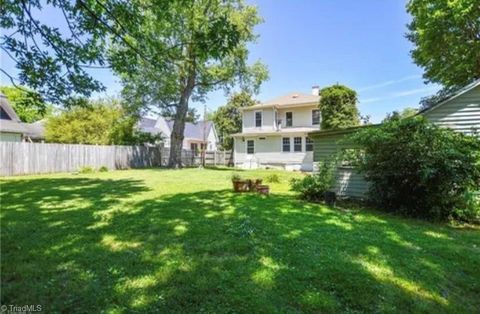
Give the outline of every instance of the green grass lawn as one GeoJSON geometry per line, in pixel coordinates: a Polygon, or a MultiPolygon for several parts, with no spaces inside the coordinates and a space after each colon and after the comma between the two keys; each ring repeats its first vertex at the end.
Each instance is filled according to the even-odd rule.
{"type": "Polygon", "coordinates": [[[270,171],[240,172],[246,176],[264,177],[272,172],[280,174],[281,183],[271,184],[271,195],[267,197],[253,194],[235,194],[231,192],[231,170],[157,170],[149,169],[78,175],[64,174],[1,179],[1,304],[41,304],[47,312],[234,312],[466,312],[477,312],[480,308],[480,230],[473,228],[455,228],[451,226],[405,219],[369,210],[341,210],[299,201],[288,190],[288,179],[299,174],[270,171]]]}

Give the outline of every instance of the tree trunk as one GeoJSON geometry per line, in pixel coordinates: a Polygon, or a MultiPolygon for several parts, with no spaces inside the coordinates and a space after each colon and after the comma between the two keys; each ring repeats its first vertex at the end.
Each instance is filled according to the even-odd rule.
{"type": "Polygon", "coordinates": [[[195,83],[195,76],[191,73],[188,78],[185,87],[182,92],[179,103],[176,110],[173,127],[171,135],[171,140],[170,153],[168,165],[171,168],[182,168],[182,160],[181,156],[183,144],[185,124],[188,110],[188,105],[189,99],[192,93],[195,83]]]}

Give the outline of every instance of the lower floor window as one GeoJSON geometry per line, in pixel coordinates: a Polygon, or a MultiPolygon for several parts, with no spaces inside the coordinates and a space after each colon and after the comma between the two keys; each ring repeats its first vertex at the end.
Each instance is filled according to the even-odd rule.
{"type": "Polygon", "coordinates": [[[190,146],[192,152],[194,156],[197,156],[198,154],[198,144],[196,143],[191,143],[190,146]]]}
{"type": "Polygon", "coordinates": [[[301,152],[302,150],[302,137],[294,137],[294,152],[301,152]]]}
{"type": "Polygon", "coordinates": [[[306,140],[306,151],[313,151],[313,140],[311,138],[307,137],[306,140]]]}
{"type": "Polygon", "coordinates": [[[290,152],[290,138],[282,138],[282,151],[285,152],[290,152]]]}
{"type": "Polygon", "coordinates": [[[254,154],[254,140],[247,140],[247,154],[254,154]]]}

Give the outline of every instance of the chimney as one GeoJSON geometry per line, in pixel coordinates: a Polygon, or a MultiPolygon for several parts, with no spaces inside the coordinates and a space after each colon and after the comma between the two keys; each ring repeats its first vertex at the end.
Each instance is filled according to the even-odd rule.
{"type": "Polygon", "coordinates": [[[319,87],[318,85],[314,85],[313,87],[312,85],[312,95],[318,96],[319,94],[319,87]]]}

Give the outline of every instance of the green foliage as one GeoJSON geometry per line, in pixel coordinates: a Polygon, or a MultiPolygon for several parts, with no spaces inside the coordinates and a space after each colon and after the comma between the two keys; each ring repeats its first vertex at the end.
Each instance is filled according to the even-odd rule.
{"type": "MultiPolygon", "coordinates": [[[[10,58],[14,61],[19,72],[18,79],[22,85],[26,85],[39,92],[47,101],[62,104],[66,97],[75,94],[90,96],[92,92],[102,90],[104,86],[97,80],[93,79],[86,69],[92,66],[105,66],[105,40],[110,32],[106,25],[114,25],[114,20],[104,9],[95,2],[87,1],[43,1],[35,0],[29,1],[1,0],[0,25],[2,29],[2,48],[10,58]],[[37,19],[39,10],[48,10],[55,18],[50,20],[46,19],[37,19]],[[62,33],[58,28],[59,22],[68,26],[70,32],[62,33]],[[101,18],[105,24],[98,22],[101,18]]],[[[109,11],[115,11],[118,19],[128,21],[123,18],[132,7],[116,1],[108,1],[105,5],[109,11]]],[[[11,82],[15,82],[13,75],[2,69],[3,74],[10,78],[11,82]]],[[[112,42],[119,40],[112,36],[112,42]]]]}
{"type": "Polygon", "coordinates": [[[120,101],[116,99],[107,99],[88,103],[88,106],[80,107],[73,107],[65,111],[58,115],[49,117],[46,122],[45,127],[45,137],[48,142],[108,145],[114,144],[121,145],[131,145],[147,143],[155,143],[161,139],[159,134],[154,136],[138,131],[136,127],[137,123],[137,118],[129,115],[124,110],[120,101]]]}
{"type": "Polygon", "coordinates": [[[79,173],[83,174],[87,174],[94,173],[95,171],[95,169],[93,167],[89,166],[85,166],[79,169],[79,173]]]}
{"type": "Polygon", "coordinates": [[[360,124],[360,119],[359,112],[357,108],[357,93],[353,90],[345,86],[336,84],[332,86],[324,88],[320,91],[320,102],[319,107],[321,111],[322,120],[321,121],[321,129],[325,130],[330,129],[344,128],[347,127],[356,126],[360,124]]]}
{"type": "Polygon", "coordinates": [[[222,148],[228,150],[233,149],[233,139],[231,135],[242,131],[242,115],[240,109],[254,105],[256,102],[248,92],[241,92],[235,94],[230,97],[226,105],[218,108],[213,115],[212,119],[215,124],[216,129],[219,135],[222,148]]]}
{"type": "Polygon", "coordinates": [[[390,121],[395,121],[406,118],[412,117],[418,113],[418,110],[414,108],[406,107],[408,108],[405,108],[401,111],[394,111],[390,113],[387,114],[386,118],[382,120],[382,124],[383,123],[390,121]]]}
{"type": "Polygon", "coordinates": [[[11,86],[1,86],[0,91],[8,98],[9,102],[22,122],[31,123],[43,119],[44,117],[52,112],[53,108],[45,102],[39,94],[24,87],[19,88],[11,86]]]}
{"type": "Polygon", "coordinates": [[[268,183],[280,183],[280,176],[279,178],[278,174],[274,173],[272,174],[270,174],[265,177],[265,181],[268,183]]]}
{"type": "Polygon", "coordinates": [[[233,173],[231,176],[231,180],[234,181],[240,181],[242,179],[240,175],[237,173],[233,173]]]}
{"type": "Polygon", "coordinates": [[[334,183],[334,178],[335,162],[331,161],[329,162],[320,162],[318,166],[318,171],[311,175],[307,175],[301,179],[293,178],[290,183],[291,190],[299,194],[301,198],[310,201],[314,201],[314,202],[323,200],[325,192],[329,191],[334,183]]]}
{"type": "Polygon", "coordinates": [[[108,172],[109,171],[108,167],[104,166],[102,166],[99,168],[99,172],[108,172]]]}
{"type": "Polygon", "coordinates": [[[364,149],[364,157],[360,159],[358,163],[359,171],[365,175],[366,180],[370,182],[370,199],[386,210],[422,218],[445,219],[450,217],[462,219],[470,216],[465,213],[457,214],[456,208],[468,209],[465,199],[465,193],[477,189],[480,185],[480,142],[478,138],[457,133],[449,129],[439,127],[429,122],[424,117],[417,117],[388,122],[380,126],[365,128],[352,136],[351,140],[364,149]]]}
{"type": "Polygon", "coordinates": [[[460,220],[470,222],[475,222],[480,223],[480,190],[475,191],[471,189],[465,192],[463,196],[460,200],[456,208],[454,209],[453,216],[460,220]]]}
{"type": "Polygon", "coordinates": [[[446,0],[427,1],[423,0],[410,0],[407,5],[407,10],[412,16],[412,21],[408,26],[409,32],[406,37],[413,43],[412,57],[415,63],[424,69],[424,78],[431,82],[439,83],[448,88],[455,87],[461,87],[480,77],[480,6],[477,0],[450,1],[446,0]]]}

